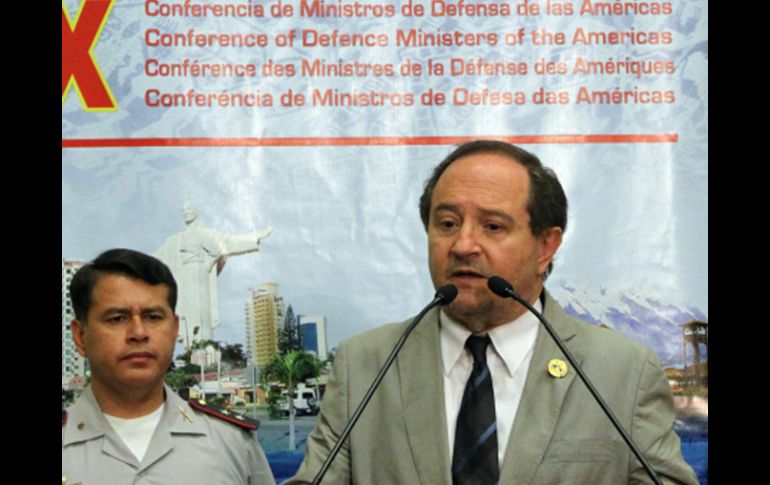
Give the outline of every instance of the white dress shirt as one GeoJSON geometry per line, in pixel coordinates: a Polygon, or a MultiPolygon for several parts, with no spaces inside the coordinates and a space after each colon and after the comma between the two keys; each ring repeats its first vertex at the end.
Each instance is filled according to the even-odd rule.
{"type": "MultiPolygon", "coordinates": [[[[492,343],[487,349],[487,362],[492,378],[496,414],[499,464],[502,469],[505,451],[522,394],[539,327],[537,318],[528,311],[515,320],[494,328],[488,332],[492,343]]],[[[465,342],[471,334],[469,330],[451,319],[442,310],[440,314],[440,339],[444,373],[444,389],[450,462],[453,454],[456,424],[465,387],[473,367],[473,357],[465,348],[465,342]]],[[[539,299],[532,305],[540,312],[542,305],[539,299]]]]}

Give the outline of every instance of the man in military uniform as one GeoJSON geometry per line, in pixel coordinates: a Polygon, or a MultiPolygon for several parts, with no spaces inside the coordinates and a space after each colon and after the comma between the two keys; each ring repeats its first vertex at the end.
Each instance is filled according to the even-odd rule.
{"type": "Polygon", "coordinates": [[[89,359],[93,381],[68,412],[62,426],[62,481],[68,484],[200,483],[223,484],[275,484],[263,451],[251,433],[259,423],[231,412],[215,410],[198,401],[185,402],[164,384],[164,375],[171,361],[179,326],[175,312],[177,285],[168,267],[152,256],[126,249],[113,249],[102,254],[91,263],[81,268],[72,280],[70,290],[76,317],[72,324],[73,339],[80,354],[89,359]]]}

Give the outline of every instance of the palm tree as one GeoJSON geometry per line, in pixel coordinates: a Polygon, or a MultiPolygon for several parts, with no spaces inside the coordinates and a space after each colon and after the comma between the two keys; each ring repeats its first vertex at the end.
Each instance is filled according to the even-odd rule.
{"type": "Polygon", "coordinates": [[[312,373],[310,377],[314,377],[317,402],[317,405],[320,404],[321,397],[320,388],[319,378],[321,374],[331,363],[329,359],[320,359],[316,356],[314,356],[313,359],[312,373]]]}
{"type": "Polygon", "coordinates": [[[289,450],[295,450],[295,425],[294,420],[295,416],[294,399],[294,394],[298,383],[303,381],[308,377],[314,374],[315,366],[315,357],[307,352],[301,351],[291,351],[281,355],[277,356],[265,366],[262,372],[262,380],[265,385],[268,382],[277,380],[286,386],[288,394],[290,429],[290,433],[289,450]]]}

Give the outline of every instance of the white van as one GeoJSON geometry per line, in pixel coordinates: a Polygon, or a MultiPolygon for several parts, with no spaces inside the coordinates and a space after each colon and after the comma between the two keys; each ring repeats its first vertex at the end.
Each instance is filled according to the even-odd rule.
{"type": "MultiPolygon", "coordinates": [[[[293,399],[295,411],[295,415],[316,415],[319,411],[319,405],[315,389],[302,384],[293,392],[293,399]]],[[[288,390],[281,390],[281,396],[282,396],[279,407],[284,416],[289,416],[289,403],[287,398],[288,394],[288,390]]]]}

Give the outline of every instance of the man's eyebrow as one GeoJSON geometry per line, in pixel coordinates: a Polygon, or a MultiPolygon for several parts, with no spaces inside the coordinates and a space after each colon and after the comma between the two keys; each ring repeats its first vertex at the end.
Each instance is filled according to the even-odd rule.
{"type": "Polygon", "coordinates": [[[455,204],[448,203],[444,202],[437,205],[435,207],[432,211],[436,212],[444,210],[444,211],[459,212],[458,206],[455,204]]]}
{"type": "Polygon", "coordinates": [[[150,307],[146,308],[143,308],[142,311],[143,313],[152,312],[161,312],[166,313],[166,308],[163,306],[159,305],[157,306],[150,307]]]}
{"type": "Polygon", "coordinates": [[[511,215],[504,211],[493,209],[480,209],[480,212],[485,216],[490,217],[488,216],[498,217],[510,223],[515,222],[515,219],[511,215]]]}
{"type": "MultiPolygon", "coordinates": [[[[130,314],[132,309],[125,307],[110,307],[102,311],[100,315],[103,317],[111,315],[117,315],[130,314]]],[[[154,306],[141,309],[142,313],[157,312],[161,312],[166,313],[166,309],[160,305],[156,305],[158,306],[154,306]]]]}
{"type": "Polygon", "coordinates": [[[130,309],[123,307],[109,307],[101,312],[98,316],[102,318],[111,316],[116,315],[121,315],[130,314],[130,309]]]}
{"type": "MultiPolygon", "coordinates": [[[[509,214],[507,212],[496,209],[486,209],[482,208],[478,210],[485,216],[489,218],[491,216],[498,217],[510,223],[515,222],[515,219],[509,214]]],[[[459,213],[460,211],[459,206],[455,204],[443,202],[435,206],[434,212],[447,211],[459,213]]]]}

